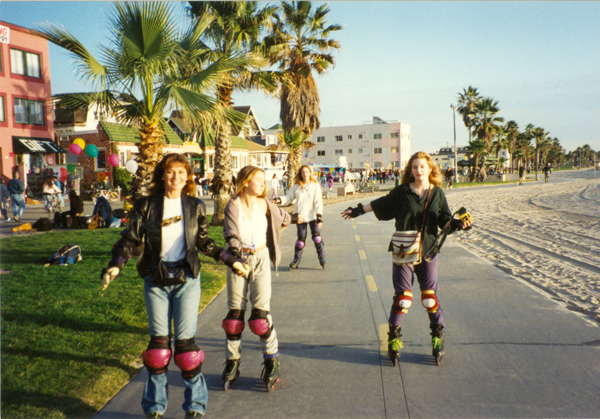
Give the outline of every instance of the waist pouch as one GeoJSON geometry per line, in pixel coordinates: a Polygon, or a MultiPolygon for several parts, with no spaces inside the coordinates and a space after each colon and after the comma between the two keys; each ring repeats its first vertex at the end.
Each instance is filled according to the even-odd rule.
{"type": "Polygon", "coordinates": [[[182,261],[170,262],[163,262],[159,264],[161,273],[163,275],[156,275],[152,281],[154,285],[161,286],[171,286],[185,284],[186,280],[187,272],[191,270],[190,266],[186,260],[180,260],[182,261]]]}

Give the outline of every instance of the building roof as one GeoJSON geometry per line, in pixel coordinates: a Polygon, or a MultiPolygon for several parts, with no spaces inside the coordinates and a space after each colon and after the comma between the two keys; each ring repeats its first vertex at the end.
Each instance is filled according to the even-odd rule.
{"type": "Polygon", "coordinates": [[[252,141],[248,140],[243,140],[245,141],[250,152],[265,152],[267,151],[266,147],[262,145],[252,141]]]}
{"type": "Polygon", "coordinates": [[[282,130],[283,128],[281,124],[276,124],[266,130],[282,130]]]}
{"type": "Polygon", "coordinates": [[[169,118],[183,133],[189,134],[192,130],[192,128],[189,123],[183,116],[183,112],[180,110],[173,110],[169,118]]]}
{"type": "MultiPolygon", "coordinates": [[[[249,147],[246,140],[241,137],[235,136],[231,136],[231,149],[244,149],[248,151],[249,147]]],[[[207,136],[202,139],[201,143],[201,147],[215,147],[215,142],[214,138],[210,136],[207,136]]]]}
{"type": "MultiPolygon", "coordinates": [[[[99,123],[108,136],[111,142],[124,142],[139,143],[139,128],[102,121],[99,122],[99,123]]],[[[183,143],[179,137],[165,121],[160,122],[162,128],[165,133],[164,142],[168,144],[182,145],[183,143]]]]}

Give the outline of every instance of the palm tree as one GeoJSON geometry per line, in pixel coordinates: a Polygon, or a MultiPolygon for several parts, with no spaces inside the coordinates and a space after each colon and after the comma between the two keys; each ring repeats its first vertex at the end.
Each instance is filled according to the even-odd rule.
{"type": "MultiPolygon", "coordinates": [[[[192,16],[201,17],[209,15],[215,18],[204,33],[202,39],[211,52],[207,55],[212,62],[233,57],[244,56],[249,60],[229,74],[226,82],[217,88],[217,101],[223,107],[231,109],[233,105],[232,96],[234,91],[256,88],[269,92],[276,91],[276,81],[271,72],[263,71],[269,63],[266,59],[269,44],[263,35],[271,29],[273,24],[273,15],[278,8],[267,4],[260,9],[257,1],[208,1],[204,2],[189,2],[190,6],[188,10],[192,16]]],[[[215,201],[215,207],[212,225],[222,225],[224,218],[224,210],[233,187],[233,174],[231,158],[231,126],[225,121],[219,121],[215,126],[215,162],[212,188],[215,201]]]]}
{"type": "Polygon", "coordinates": [[[463,93],[459,93],[458,107],[457,109],[460,115],[462,115],[464,124],[469,131],[469,145],[472,140],[472,136],[471,129],[474,123],[475,113],[475,105],[480,99],[479,93],[477,92],[477,88],[472,88],[474,87],[470,86],[466,89],[463,88],[463,93]]]}
{"type": "MultiPolygon", "coordinates": [[[[278,23],[275,30],[276,43],[282,47],[272,58],[272,63],[279,63],[279,69],[285,74],[280,94],[281,101],[280,114],[283,130],[288,131],[298,128],[310,137],[314,131],[319,129],[320,125],[319,118],[320,112],[318,88],[313,76],[313,71],[320,75],[328,71],[334,64],[333,50],[338,50],[342,47],[338,41],[329,38],[332,33],[343,28],[339,25],[328,25],[325,19],[330,10],[326,4],[319,7],[313,11],[313,3],[308,1],[281,2],[282,17],[278,16],[278,23]]],[[[293,152],[297,154],[291,161],[296,165],[291,165],[288,169],[288,180],[292,181],[301,162],[301,148],[296,148],[293,152]]]]}
{"type": "MultiPolygon", "coordinates": [[[[278,132],[277,136],[279,140],[279,145],[275,146],[271,145],[266,149],[276,151],[285,150],[289,151],[287,162],[288,167],[300,167],[301,165],[302,151],[313,147],[317,145],[309,141],[310,135],[305,134],[300,128],[295,128],[289,131],[278,132]],[[298,153],[294,152],[297,150],[301,151],[298,153]]],[[[288,185],[292,186],[293,180],[288,177],[288,185]]]]}
{"type": "MultiPolygon", "coordinates": [[[[481,139],[476,139],[471,141],[471,142],[466,148],[468,153],[473,157],[474,161],[473,165],[473,169],[470,175],[470,181],[473,181],[477,179],[478,167],[479,160],[480,156],[486,157],[488,153],[488,149],[486,145],[481,139]]],[[[484,162],[485,165],[485,159],[484,162]]]]}
{"type": "Polygon", "coordinates": [[[500,110],[498,107],[498,101],[494,101],[494,99],[488,97],[482,99],[475,104],[475,112],[474,127],[477,138],[483,141],[489,149],[491,149],[494,137],[501,127],[496,124],[499,122],[504,122],[504,118],[495,116],[500,110]]]}
{"type": "Polygon", "coordinates": [[[532,130],[532,132],[535,143],[535,176],[536,174],[535,180],[538,181],[538,175],[539,157],[540,147],[544,142],[548,136],[549,132],[545,132],[544,128],[538,127],[532,130]]]}
{"type": "Polygon", "coordinates": [[[164,114],[174,107],[180,107],[194,119],[208,123],[215,117],[235,119],[235,115],[219,109],[212,97],[204,92],[211,92],[222,83],[224,75],[244,61],[237,59],[221,59],[206,67],[203,61],[201,45],[197,41],[210,22],[209,18],[198,20],[183,31],[178,30],[171,3],[165,2],[134,3],[115,3],[110,25],[112,37],[111,47],[103,47],[103,64],[99,61],[76,39],[66,30],[50,24],[44,26],[38,33],[49,41],[68,50],[76,61],[81,79],[93,85],[95,92],[60,95],[56,108],[73,110],[96,103],[116,116],[119,122],[140,127],[139,155],[137,159],[138,167],[129,191],[130,199],[134,200],[145,193],[155,166],[162,157],[163,137],[162,121],[164,114]]]}
{"type": "Polygon", "coordinates": [[[511,162],[510,163],[511,169],[511,173],[514,172],[514,163],[515,157],[514,155],[517,148],[517,141],[519,132],[517,123],[513,120],[507,122],[503,127],[503,131],[505,136],[507,149],[510,155],[511,162]]]}

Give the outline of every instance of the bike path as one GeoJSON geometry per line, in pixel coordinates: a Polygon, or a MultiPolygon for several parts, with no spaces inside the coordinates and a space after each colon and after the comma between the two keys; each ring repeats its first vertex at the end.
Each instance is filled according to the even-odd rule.
{"type": "MultiPolygon", "coordinates": [[[[427,314],[419,303],[418,288],[414,288],[415,300],[403,324],[404,349],[399,364],[393,368],[386,354],[387,317],[392,300],[391,261],[387,246],[394,227],[393,222],[380,222],[370,213],[351,221],[341,219],[339,213],[355,201],[325,207],[323,234],[327,256],[326,270],[320,268],[313,246],[308,241],[299,270],[289,271],[295,239],[295,225],[285,229],[282,235],[283,258],[278,277],[273,276],[272,313],[280,344],[281,380],[274,392],[268,394],[260,377],[262,358],[258,338],[246,328],[244,334],[241,375],[228,392],[223,391],[221,377],[224,359],[224,334],[220,324],[227,311],[225,290],[199,315],[197,341],[205,352],[203,371],[209,387],[207,418],[375,418],[600,417],[600,329],[532,287],[517,280],[448,239],[439,260],[440,297],[446,324],[446,353],[440,366],[435,365],[431,353],[427,314]]],[[[140,399],[146,374],[144,369],[98,413],[97,418],[142,418],[140,399]]],[[[170,400],[165,418],[182,418],[183,384],[177,367],[172,362],[169,370],[170,400]]]]}

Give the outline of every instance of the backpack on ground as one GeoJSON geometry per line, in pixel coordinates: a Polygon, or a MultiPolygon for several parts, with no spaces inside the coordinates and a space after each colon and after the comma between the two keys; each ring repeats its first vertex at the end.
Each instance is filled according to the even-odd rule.
{"type": "Polygon", "coordinates": [[[51,220],[47,218],[43,217],[39,219],[33,224],[33,228],[37,230],[38,231],[51,231],[53,228],[53,224],[51,220]]]}
{"type": "Polygon", "coordinates": [[[82,260],[80,246],[73,244],[69,244],[62,247],[56,252],[51,255],[45,262],[44,266],[57,265],[66,266],[69,264],[73,264],[77,262],[82,260]]]}

